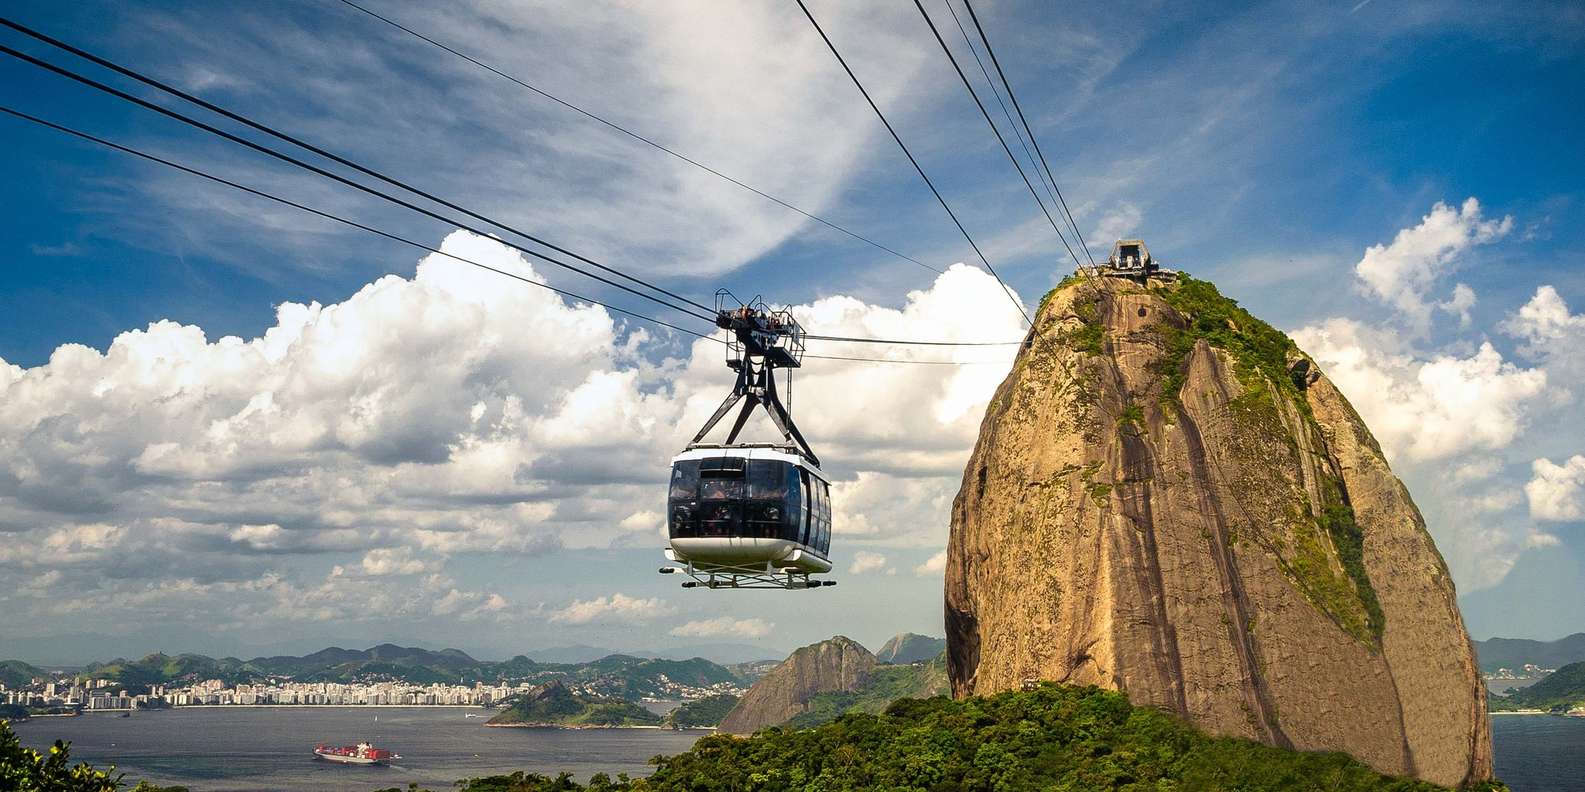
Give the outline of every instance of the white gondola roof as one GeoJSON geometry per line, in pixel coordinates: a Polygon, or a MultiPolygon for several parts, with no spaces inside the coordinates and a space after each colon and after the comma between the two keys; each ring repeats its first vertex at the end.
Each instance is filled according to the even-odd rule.
{"type": "Polygon", "coordinates": [[[694,447],[673,457],[672,462],[733,457],[752,459],[781,461],[798,466],[828,484],[830,480],[823,472],[805,457],[799,454],[791,452],[787,447],[763,445],[736,445],[738,446],[694,447]]]}

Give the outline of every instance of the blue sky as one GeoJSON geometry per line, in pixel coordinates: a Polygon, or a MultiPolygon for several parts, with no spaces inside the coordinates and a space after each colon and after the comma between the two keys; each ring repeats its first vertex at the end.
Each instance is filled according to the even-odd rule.
{"type": "MultiPolygon", "coordinates": [[[[646,409],[682,426],[728,382],[713,352],[554,304],[421,282],[416,252],[2,118],[6,179],[0,183],[0,359],[42,382],[7,398],[61,401],[126,376],[125,403],[72,402],[74,427],[43,439],[44,401],[0,419],[0,448],[19,461],[0,481],[1,529],[35,551],[0,553],[0,579],[17,592],[0,623],[8,655],[72,661],[84,635],[114,634],[111,652],[311,644],[340,637],[456,645],[485,655],[569,643],[651,648],[705,640],[788,648],[841,630],[872,644],[901,629],[940,633],[940,576],[924,565],[944,543],[948,504],[995,366],[951,378],[838,366],[810,372],[798,395],[819,410],[820,389],[877,394],[803,419],[848,488],[839,499],[839,566],[872,559],[820,596],[842,623],[798,600],[690,596],[652,573],[659,542],[640,517],[675,435],[645,422],[646,409]],[[241,364],[317,439],[215,449],[214,423],[256,403],[215,367],[217,339],[294,327],[277,305],[338,306],[342,330],[410,340],[342,352],[363,365],[358,385],[301,396],[275,357],[241,364]],[[514,429],[526,491],[414,496],[369,522],[348,518],[327,478],[372,494],[446,449],[489,446],[514,429]],[[490,356],[453,335],[423,336],[425,311],[461,305],[480,315],[456,325],[535,361],[532,371],[469,366],[490,356]],[[129,339],[163,351],[112,364],[50,357],[66,343],[107,351],[118,336],[167,319],[203,335],[129,339]],[[896,387],[937,394],[891,425],[860,430],[896,387]],[[388,619],[295,618],[282,603],[311,600],[329,614],[382,602],[388,619]],[[171,392],[152,385],[160,356],[199,355],[171,392]],[[200,601],[245,628],[177,628],[200,601]],[[400,386],[426,376],[473,394],[449,401],[400,386]],[[146,450],[163,441],[198,462],[178,472],[146,450]],[[583,425],[594,437],[577,453],[555,425],[583,425]],[[6,484],[54,474],[60,493],[6,484]],[[493,431],[458,428],[477,405],[493,431]],[[590,403],[619,416],[604,424],[585,416],[590,403]],[[358,404],[378,418],[345,424],[358,404]],[[179,391],[191,409],[159,407],[179,391]]],[[[1552,637],[1585,629],[1585,532],[1572,504],[1585,484],[1585,439],[1573,414],[1585,376],[1576,351],[1585,303],[1584,111],[1585,17],[1576,5],[1375,2],[1166,5],[997,3],[977,7],[1096,257],[1120,234],[1141,234],[1165,262],[1204,277],[1307,344],[1377,429],[1455,572],[1473,633],[1552,637]],[[1562,321],[1526,331],[1516,319],[1546,285],[1565,307],[1562,321]],[[1449,245],[1394,244],[1401,231],[1442,224],[1462,234],[1449,245]],[[1456,410],[1439,403],[1435,373],[1448,370],[1473,398],[1456,410]],[[1457,283],[1475,302],[1453,306],[1457,283]]],[[[967,272],[951,283],[677,162],[333,1],[271,3],[11,3],[9,16],[703,301],[719,286],[804,306],[829,327],[967,338],[1016,333],[1016,320],[967,272]]],[[[632,9],[591,5],[417,4],[370,0],[371,7],[663,143],[940,269],[975,258],[792,4],[695,4],[632,9]]],[[[911,5],[813,3],[814,10],[1001,274],[1030,305],[1072,267],[911,5]]],[[[328,185],[9,59],[0,65],[0,102],[439,245],[454,229],[328,185]]],[[[642,308],[576,277],[535,266],[553,284],[642,308]]],[[[925,4],[963,59],[962,42],[940,2],[925,4]]],[[[523,268],[509,252],[453,237],[451,243],[523,268]]],[[[47,48],[8,31],[5,44],[67,64],[47,48]]]]}

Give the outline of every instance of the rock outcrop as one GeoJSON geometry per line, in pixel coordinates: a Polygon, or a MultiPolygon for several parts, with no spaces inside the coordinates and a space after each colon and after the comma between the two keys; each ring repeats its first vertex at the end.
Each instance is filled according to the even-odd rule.
{"type": "Polygon", "coordinates": [[[875,657],[866,648],[849,638],[839,636],[797,649],[788,659],[753,685],[721,721],[719,731],[746,735],[766,726],[781,724],[804,712],[810,701],[822,693],[855,691],[863,686],[876,666],[875,657]]]}
{"type": "Polygon", "coordinates": [[[989,694],[1044,679],[1123,690],[1133,702],[1177,713],[1209,731],[1296,749],[1345,751],[1383,771],[1452,786],[1490,776],[1491,752],[1484,692],[1449,574],[1404,486],[1395,478],[1365,424],[1319,368],[1284,336],[1201,282],[1098,278],[1067,281],[1043,301],[1029,341],[990,404],[953,509],[946,576],[949,670],[955,694],[989,694]]]}
{"type": "Polygon", "coordinates": [[[907,664],[930,661],[941,654],[946,645],[945,639],[912,633],[900,633],[887,641],[876,654],[877,662],[885,664],[907,664]]]}

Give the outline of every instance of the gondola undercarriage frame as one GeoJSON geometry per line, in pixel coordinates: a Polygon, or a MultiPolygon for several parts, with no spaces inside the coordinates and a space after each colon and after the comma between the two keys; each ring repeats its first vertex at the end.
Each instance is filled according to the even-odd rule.
{"type": "MultiPolygon", "coordinates": [[[[761,565],[728,566],[714,565],[698,568],[689,560],[684,567],[664,567],[659,570],[662,574],[682,573],[693,579],[683,584],[684,588],[703,587],[713,589],[727,588],[734,589],[812,589],[836,585],[836,581],[811,580],[810,573],[790,568],[777,568],[768,563],[761,565]]],[[[668,560],[676,560],[672,553],[667,551],[668,560]]]]}

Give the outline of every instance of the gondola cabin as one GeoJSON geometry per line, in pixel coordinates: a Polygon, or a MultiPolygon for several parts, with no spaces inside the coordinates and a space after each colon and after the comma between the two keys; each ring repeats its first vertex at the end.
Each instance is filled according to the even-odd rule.
{"type": "Polygon", "coordinates": [[[830,571],[831,510],[828,479],[814,464],[788,447],[735,445],[720,447],[693,447],[673,458],[668,499],[669,560],[688,563],[698,573],[805,575],[830,571]]]}

